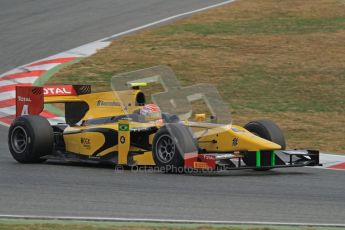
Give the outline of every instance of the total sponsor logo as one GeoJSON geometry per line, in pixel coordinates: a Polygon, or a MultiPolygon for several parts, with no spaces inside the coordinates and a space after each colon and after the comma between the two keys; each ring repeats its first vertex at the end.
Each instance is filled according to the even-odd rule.
{"type": "Polygon", "coordinates": [[[50,95],[71,95],[72,93],[73,92],[66,87],[45,87],[43,90],[45,96],[50,95]]]}
{"type": "Polygon", "coordinates": [[[18,101],[23,102],[31,102],[31,98],[19,96],[17,98],[18,101]]]}

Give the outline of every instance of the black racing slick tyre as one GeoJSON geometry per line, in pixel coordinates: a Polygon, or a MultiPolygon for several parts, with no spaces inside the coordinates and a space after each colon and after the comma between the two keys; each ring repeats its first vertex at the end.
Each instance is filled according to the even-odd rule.
{"type": "MultiPolygon", "coordinates": [[[[258,120],[256,121],[252,121],[245,125],[244,128],[256,135],[260,137],[280,145],[282,150],[286,148],[286,144],[285,139],[283,132],[279,127],[279,126],[272,121],[270,120],[258,120]]],[[[243,161],[247,164],[245,165],[253,166],[255,165],[256,159],[255,153],[251,152],[249,152],[244,156],[243,161]]],[[[262,160],[261,165],[264,166],[269,166],[270,164],[271,151],[261,151],[261,156],[262,160]]],[[[270,169],[268,168],[264,168],[262,169],[258,168],[257,171],[266,171],[270,169]]]]}
{"type": "Polygon", "coordinates": [[[152,146],[153,150],[153,158],[156,165],[160,170],[169,173],[184,173],[184,154],[187,153],[198,152],[197,144],[189,128],[180,124],[174,123],[166,124],[166,125],[158,130],[154,137],[152,146]]]}
{"type": "Polygon", "coordinates": [[[280,145],[282,149],[286,149],[286,145],[285,138],[283,132],[279,127],[279,126],[272,121],[270,120],[258,120],[256,121],[252,121],[245,125],[244,128],[260,137],[280,145]]]}
{"type": "Polygon", "coordinates": [[[14,120],[9,129],[8,138],[8,143],[10,151],[14,159],[21,163],[39,163],[45,161],[41,157],[51,154],[53,150],[54,142],[54,137],[53,130],[46,118],[40,116],[32,115],[27,115],[18,117],[14,120]]]}

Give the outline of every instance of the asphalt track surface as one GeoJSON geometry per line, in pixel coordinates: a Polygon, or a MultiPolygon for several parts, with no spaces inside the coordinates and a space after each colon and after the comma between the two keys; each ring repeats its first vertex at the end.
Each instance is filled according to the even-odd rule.
{"type": "Polygon", "coordinates": [[[0,127],[1,138],[0,177],[1,186],[0,191],[0,214],[102,217],[134,218],[175,219],[212,220],[223,221],[257,221],[306,223],[328,223],[345,224],[345,195],[344,191],[345,179],[344,171],[305,168],[277,169],[270,172],[234,171],[217,174],[195,175],[172,175],[155,172],[131,171],[116,171],[111,167],[97,167],[89,165],[75,165],[50,163],[31,165],[18,164],[11,158],[6,146],[6,128],[0,127]]]}
{"type": "MultiPolygon", "coordinates": [[[[31,165],[17,164],[10,156],[7,145],[7,128],[0,126],[0,214],[102,217],[170,219],[216,220],[221,221],[249,221],[327,223],[345,224],[345,171],[306,168],[278,169],[268,172],[238,171],[207,175],[169,175],[165,174],[124,171],[119,172],[110,167],[96,167],[88,165],[71,165],[50,163],[31,165]]],[[[108,1],[54,1],[38,0],[34,1],[12,0],[2,0],[0,4],[0,73],[15,67],[137,26],[220,1],[201,0],[179,1],[138,0],[108,1]]]]}
{"type": "Polygon", "coordinates": [[[222,0],[112,0],[28,0],[0,0],[0,73],[4,72],[16,67],[39,59],[44,58],[69,49],[130,29],[155,21],[178,14],[223,2],[222,0]]]}

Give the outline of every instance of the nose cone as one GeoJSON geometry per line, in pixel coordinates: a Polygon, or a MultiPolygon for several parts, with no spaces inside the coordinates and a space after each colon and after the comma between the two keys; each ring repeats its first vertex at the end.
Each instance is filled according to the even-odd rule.
{"type": "Polygon", "coordinates": [[[281,149],[281,146],[275,143],[262,138],[254,135],[253,134],[251,135],[247,135],[243,137],[242,136],[242,141],[249,151],[264,150],[277,150],[281,149]]]}
{"type": "Polygon", "coordinates": [[[281,146],[275,143],[257,136],[243,128],[236,128],[237,131],[231,130],[233,136],[234,134],[238,139],[239,146],[237,147],[240,149],[251,151],[264,150],[277,150],[281,149],[281,146]]]}

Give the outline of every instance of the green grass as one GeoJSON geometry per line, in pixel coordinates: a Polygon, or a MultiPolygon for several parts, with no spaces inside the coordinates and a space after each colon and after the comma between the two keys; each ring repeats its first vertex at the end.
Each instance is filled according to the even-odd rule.
{"type": "MultiPolygon", "coordinates": [[[[335,112],[345,112],[345,104],[344,95],[340,92],[345,91],[345,85],[334,85],[333,81],[326,78],[322,83],[318,82],[312,82],[313,79],[310,79],[310,84],[301,88],[302,83],[299,77],[307,74],[320,74],[326,76],[331,73],[328,71],[323,72],[315,70],[305,70],[298,72],[292,72],[282,69],[275,69],[268,71],[265,65],[246,65],[236,71],[237,78],[228,82],[224,82],[219,88],[223,96],[227,99],[234,110],[239,110],[248,109],[263,112],[335,112]]],[[[333,72],[333,75],[338,74],[333,72]]]]}
{"type": "Polygon", "coordinates": [[[111,45],[92,56],[62,70],[51,79],[49,83],[70,83],[91,84],[94,91],[110,90],[110,79],[114,74],[160,65],[168,65],[174,70],[182,85],[192,85],[196,83],[211,83],[215,85],[224,99],[230,106],[234,124],[243,125],[252,120],[265,118],[272,119],[283,128],[289,148],[314,148],[322,151],[345,153],[344,141],[345,123],[345,7],[344,1],[332,0],[261,0],[240,0],[228,5],[195,15],[191,17],[158,28],[154,28],[113,41],[111,45]]]}
{"type": "Polygon", "coordinates": [[[169,36],[188,32],[203,35],[217,35],[221,34],[242,35],[249,35],[266,34],[270,35],[275,34],[300,34],[320,32],[334,32],[345,29],[345,18],[341,17],[327,18],[310,18],[288,17],[273,17],[271,18],[265,18],[258,20],[242,20],[226,22],[205,23],[205,24],[200,23],[196,24],[185,24],[172,26],[158,31],[157,34],[162,35],[169,36]]]}
{"type": "Polygon", "coordinates": [[[188,224],[151,223],[129,222],[96,221],[80,221],[70,220],[66,221],[62,220],[38,220],[34,219],[30,220],[26,219],[0,219],[0,230],[56,230],[60,229],[69,230],[118,230],[339,230],[344,228],[324,227],[315,227],[293,226],[284,226],[262,225],[220,225],[188,224]]]}

